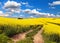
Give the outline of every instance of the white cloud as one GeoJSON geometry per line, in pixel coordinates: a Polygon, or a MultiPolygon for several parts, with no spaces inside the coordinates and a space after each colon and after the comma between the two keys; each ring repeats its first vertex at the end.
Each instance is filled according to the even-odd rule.
{"type": "Polygon", "coordinates": [[[34,18],[34,16],[30,16],[30,18],[34,18]]]}
{"type": "Polygon", "coordinates": [[[9,14],[6,14],[1,11],[0,12],[0,16],[9,16],[9,14]]]}
{"type": "Polygon", "coordinates": [[[26,5],[28,5],[28,2],[21,2],[21,4],[26,5]]]}
{"type": "Polygon", "coordinates": [[[30,10],[32,9],[26,9],[22,11],[24,11],[26,13],[35,15],[40,13],[37,11],[35,10],[37,9],[30,10]]]}
{"type": "Polygon", "coordinates": [[[38,12],[39,11],[43,9],[37,8],[38,12]]]}
{"type": "Polygon", "coordinates": [[[19,12],[22,10],[18,9],[13,10],[15,9],[10,9],[10,12],[13,13],[21,13],[19,12]]]}
{"type": "Polygon", "coordinates": [[[22,16],[24,15],[19,15],[22,16]]]}
{"type": "Polygon", "coordinates": [[[22,5],[25,5],[25,7],[30,8],[34,7],[32,6],[27,2],[21,2],[22,5]]]}
{"type": "Polygon", "coordinates": [[[33,8],[33,6],[32,6],[28,4],[28,5],[25,6],[28,8],[33,8]]]}
{"type": "Polygon", "coordinates": [[[56,17],[60,17],[60,15],[56,15],[56,17]]]}
{"type": "Polygon", "coordinates": [[[53,14],[48,13],[44,13],[40,12],[35,9],[31,10],[32,9],[26,9],[24,10],[23,11],[23,12],[34,15],[37,15],[41,17],[55,17],[55,15],[53,14]]]}
{"type": "Polygon", "coordinates": [[[24,9],[26,10],[22,10],[22,12],[28,13],[32,10],[28,9],[24,9]]]}
{"type": "MultiPolygon", "coordinates": [[[[0,16],[11,16],[8,14],[19,13],[20,14],[20,12],[29,14],[41,16],[39,17],[57,17],[55,16],[59,17],[59,15],[56,15],[48,13],[39,12],[39,10],[42,10],[38,8],[36,9],[34,9],[30,10],[32,9],[27,9],[23,10],[20,8],[23,4],[24,5],[27,7],[33,7],[31,6],[30,6],[28,2],[23,2],[19,3],[14,1],[8,1],[5,3],[4,4],[3,8],[9,12],[7,12],[4,14],[1,10],[0,12],[0,16]]],[[[60,1],[54,1],[53,3],[49,3],[49,5],[60,5],[60,1]]],[[[25,17],[22,15],[19,16],[21,17],[25,17]]],[[[29,16],[32,18],[33,18],[33,16],[29,16]]],[[[52,8],[54,8],[53,6],[52,8]]]]}
{"type": "Polygon", "coordinates": [[[24,18],[24,15],[20,15],[21,18],[24,18]]]}
{"type": "Polygon", "coordinates": [[[8,2],[4,3],[4,8],[9,9],[10,8],[14,8],[15,9],[19,7],[20,5],[21,7],[21,4],[14,1],[6,1],[8,2]]]}
{"type": "Polygon", "coordinates": [[[19,12],[22,12],[21,6],[24,5],[27,7],[32,7],[27,3],[29,2],[21,2],[19,3],[14,1],[10,1],[8,0],[5,4],[4,2],[4,7],[3,5],[4,10],[8,11],[5,13],[11,14],[9,15],[13,14],[18,13],[17,15],[21,13],[19,12]]]}
{"type": "Polygon", "coordinates": [[[52,6],[59,5],[60,5],[60,1],[55,1],[51,3],[48,4],[52,6]]]}
{"type": "Polygon", "coordinates": [[[32,9],[30,13],[32,14],[36,14],[36,15],[41,13],[38,13],[40,12],[35,9],[33,9],[33,11],[32,9]]]}
{"type": "Polygon", "coordinates": [[[16,2],[14,1],[10,1],[8,0],[5,4],[4,2],[4,7],[3,8],[9,12],[11,13],[9,14],[16,13],[20,13],[20,11],[21,3],[16,2]]]}

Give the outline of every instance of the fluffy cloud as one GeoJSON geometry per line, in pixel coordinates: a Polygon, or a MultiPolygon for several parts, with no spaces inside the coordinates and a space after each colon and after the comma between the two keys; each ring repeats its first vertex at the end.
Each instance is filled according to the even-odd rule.
{"type": "Polygon", "coordinates": [[[37,8],[38,11],[43,10],[38,8],[37,8]]]}
{"type": "Polygon", "coordinates": [[[34,16],[30,16],[30,18],[34,18],[34,16]]]}
{"type": "Polygon", "coordinates": [[[20,15],[21,18],[24,18],[24,15],[20,15]]]}
{"type": "Polygon", "coordinates": [[[60,17],[60,15],[56,15],[56,17],[60,17]]]}
{"type": "Polygon", "coordinates": [[[9,9],[10,8],[14,8],[15,9],[19,7],[20,5],[21,7],[21,4],[14,1],[8,1],[4,4],[4,8],[9,9]]]}
{"type": "Polygon", "coordinates": [[[5,15],[1,10],[0,12],[0,16],[8,16],[10,15],[6,13],[5,15]]]}
{"type": "Polygon", "coordinates": [[[20,9],[17,9],[13,10],[15,9],[10,9],[10,12],[13,13],[20,13],[20,9]]]}
{"type": "Polygon", "coordinates": [[[48,13],[44,13],[40,12],[35,9],[31,10],[32,9],[26,9],[24,10],[23,11],[23,12],[34,15],[37,15],[41,17],[55,17],[55,15],[53,14],[48,13]]]}
{"type": "Polygon", "coordinates": [[[30,3],[26,2],[21,2],[20,1],[21,5],[25,5],[25,7],[30,8],[34,7],[28,4],[30,3]]]}
{"type": "Polygon", "coordinates": [[[60,1],[55,1],[51,3],[48,4],[52,6],[59,5],[60,5],[60,1]]]}
{"type": "Polygon", "coordinates": [[[37,10],[36,12],[36,9],[30,10],[32,9],[26,9],[22,11],[29,14],[31,14],[35,15],[40,14],[37,10]]]}
{"type": "MultiPolygon", "coordinates": [[[[54,14],[50,14],[50,13],[43,13],[43,12],[39,12],[39,10],[42,10],[37,8],[37,9],[32,9],[32,10],[31,9],[25,9],[25,10],[23,10],[20,8],[22,5],[25,5],[26,7],[33,7],[28,4],[28,2],[20,2],[20,3],[14,1],[7,1],[6,3],[5,2],[3,8],[8,11],[5,14],[2,11],[0,11],[0,16],[10,16],[11,14],[16,13],[20,14],[21,11],[22,13],[27,13],[27,14],[36,15],[41,17],[56,17],[57,16],[57,17],[60,17],[60,15],[54,15],[54,14]],[[10,15],[9,14],[10,14],[10,15]]],[[[60,5],[60,1],[54,1],[53,3],[49,3],[49,5],[60,5]]],[[[20,17],[24,17],[24,16],[20,15],[20,17]]],[[[30,16],[32,19],[34,16],[30,16]]],[[[51,7],[54,8],[54,7],[51,7]]]]}
{"type": "Polygon", "coordinates": [[[28,5],[28,2],[21,2],[22,5],[28,5]]]}
{"type": "Polygon", "coordinates": [[[8,2],[4,3],[4,7],[2,7],[6,10],[10,11],[12,13],[20,13],[20,9],[21,3],[18,3],[14,1],[6,1],[8,2]]]}

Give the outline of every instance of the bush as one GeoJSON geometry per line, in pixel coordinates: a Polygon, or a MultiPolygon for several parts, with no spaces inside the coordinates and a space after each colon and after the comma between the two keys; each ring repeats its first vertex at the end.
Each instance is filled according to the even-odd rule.
{"type": "Polygon", "coordinates": [[[3,34],[0,34],[0,43],[9,43],[7,42],[12,43],[13,43],[13,41],[3,34]]]}

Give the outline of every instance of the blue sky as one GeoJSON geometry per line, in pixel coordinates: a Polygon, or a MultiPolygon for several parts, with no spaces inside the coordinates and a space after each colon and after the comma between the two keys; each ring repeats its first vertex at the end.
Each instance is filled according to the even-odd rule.
{"type": "Polygon", "coordinates": [[[6,0],[2,1],[4,0],[0,0],[0,16],[4,16],[13,17],[60,17],[60,1],[58,0],[6,0]]]}

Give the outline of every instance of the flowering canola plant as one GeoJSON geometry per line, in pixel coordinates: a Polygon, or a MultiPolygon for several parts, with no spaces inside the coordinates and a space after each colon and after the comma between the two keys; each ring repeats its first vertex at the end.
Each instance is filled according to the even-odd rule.
{"type": "Polygon", "coordinates": [[[26,26],[31,25],[43,24],[44,33],[51,34],[49,33],[53,33],[60,34],[60,26],[53,24],[47,22],[49,22],[60,23],[60,19],[56,18],[55,19],[53,18],[33,18],[23,19],[11,18],[0,17],[0,25],[8,24],[9,25],[18,25],[16,24],[21,25],[28,25],[26,26]]]}

